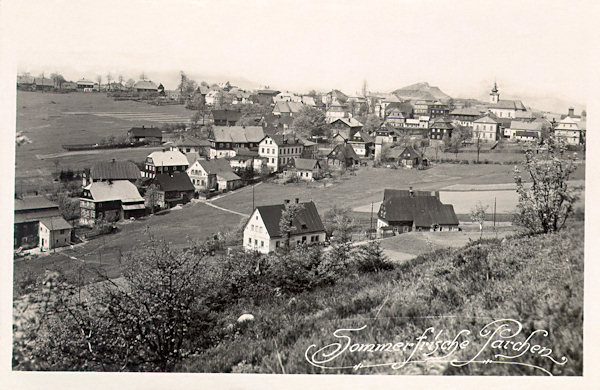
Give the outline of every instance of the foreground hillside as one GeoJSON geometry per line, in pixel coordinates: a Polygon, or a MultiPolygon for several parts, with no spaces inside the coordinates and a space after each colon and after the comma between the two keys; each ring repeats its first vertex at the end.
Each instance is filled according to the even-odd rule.
{"type": "Polygon", "coordinates": [[[345,277],[332,286],[323,287],[294,296],[275,294],[256,305],[250,300],[236,304],[223,318],[221,326],[228,335],[215,346],[198,355],[190,356],[177,368],[182,371],[206,372],[315,373],[357,373],[495,375],[582,375],[583,319],[583,225],[579,223],[559,233],[474,242],[460,249],[445,249],[420,256],[389,271],[345,277]],[[243,313],[253,313],[255,322],[236,324],[236,319],[243,313]],[[351,369],[361,362],[363,367],[351,369]]]}

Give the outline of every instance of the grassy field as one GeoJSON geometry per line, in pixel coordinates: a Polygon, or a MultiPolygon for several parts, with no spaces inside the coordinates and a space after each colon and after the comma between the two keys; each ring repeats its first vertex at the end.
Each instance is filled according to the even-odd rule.
{"type": "Polygon", "coordinates": [[[16,172],[17,187],[36,189],[40,182],[48,182],[56,169],[54,160],[58,161],[58,169],[80,169],[88,167],[91,162],[114,157],[142,161],[148,153],[142,150],[132,152],[122,151],[111,151],[104,154],[93,154],[42,160],[36,157],[55,153],[64,152],[61,145],[79,143],[95,143],[106,137],[124,135],[132,126],[160,126],[164,118],[177,120],[191,117],[192,113],[181,105],[155,106],[144,103],[129,101],[117,102],[103,94],[97,93],[81,93],[61,94],[17,91],[17,113],[16,130],[24,133],[33,142],[19,147],[16,151],[16,172]],[[122,113],[133,113],[142,115],[126,115],[122,113]],[[74,114],[74,112],[84,112],[87,114],[74,114]]]}

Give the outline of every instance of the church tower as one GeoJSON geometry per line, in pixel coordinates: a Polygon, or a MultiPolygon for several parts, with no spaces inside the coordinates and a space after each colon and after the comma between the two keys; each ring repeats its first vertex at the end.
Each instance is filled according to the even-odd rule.
{"type": "Polygon", "coordinates": [[[496,104],[494,103],[498,103],[500,99],[499,98],[499,93],[496,82],[495,81],[493,89],[491,90],[490,97],[490,102],[496,104]]]}

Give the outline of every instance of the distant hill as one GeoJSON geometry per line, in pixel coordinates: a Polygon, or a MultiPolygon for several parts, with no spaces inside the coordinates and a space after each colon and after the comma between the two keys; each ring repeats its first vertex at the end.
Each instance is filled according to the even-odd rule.
{"type": "Polygon", "coordinates": [[[453,98],[452,97],[441,91],[438,87],[434,86],[430,86],[427,82],[421,82],[398,89],[392,92],[400,99],[411,100],[434,100],[447,101],[453,98]]]}

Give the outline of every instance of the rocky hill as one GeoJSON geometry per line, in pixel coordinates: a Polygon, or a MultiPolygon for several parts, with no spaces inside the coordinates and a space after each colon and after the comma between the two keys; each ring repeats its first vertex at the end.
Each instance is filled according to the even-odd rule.
{"type": "Polygon", "coordinates": [[[431,86],[426,82],[422,82],[414,84],[398,89],[392,92],[400,99],[409,100],[439,100],[445,102],[453,98],[448,95],[435,86],[431,86]]]}

